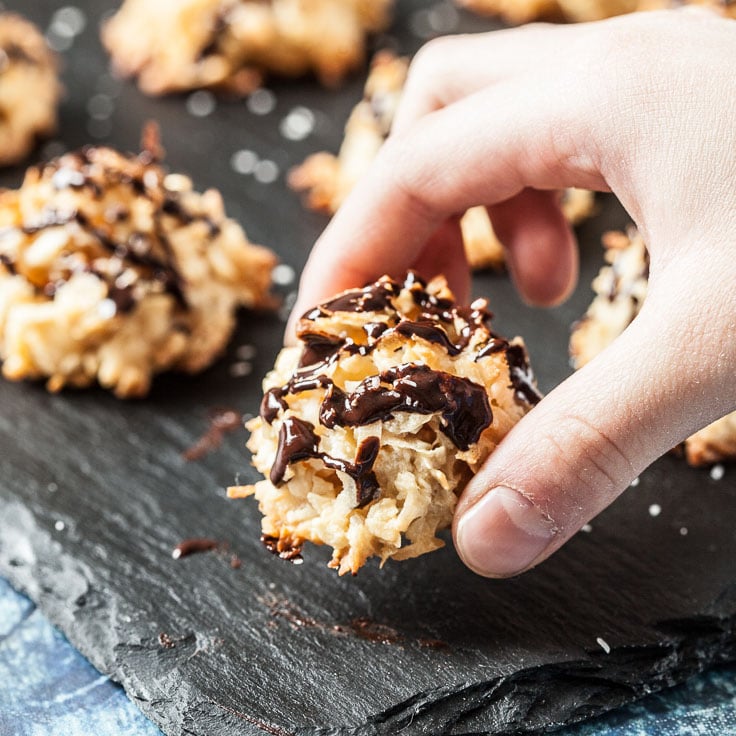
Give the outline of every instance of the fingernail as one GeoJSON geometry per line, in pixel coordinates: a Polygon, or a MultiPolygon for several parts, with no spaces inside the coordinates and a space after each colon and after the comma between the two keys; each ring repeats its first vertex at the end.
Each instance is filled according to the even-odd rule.
{"type": "Polygon", "coordinates": [[[458,552],[466,564],[477,573],[489,577],[508,577],[524,571],[547,549],[556,533],[553,523],[532,503],[517,491],[506,487],[497,487],[489,492],[463,515],[457,525],[456,540],[458,552]]]}

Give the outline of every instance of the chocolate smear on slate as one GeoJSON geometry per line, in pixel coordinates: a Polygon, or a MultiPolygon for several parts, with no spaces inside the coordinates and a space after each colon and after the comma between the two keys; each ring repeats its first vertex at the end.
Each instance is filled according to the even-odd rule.
{"type": "Polygon", "coordinates": [[[184,540],[177,545],[172,552],[172,559],[180,559],[195,554],[207,552],[220,549],[222,545],[216,540],[208,538],[190,538],[184,540]]]}
{"type": "Polygon", "coordinates": [[[387,644],[398,644],[404,641],[404,637],[392,627],[378,623],[366,617],[360,617],[352,620],[350,624],[351,631],[359,638],[378,643],[387,644]]]}
{"type": "Polygon", "coordinates": [[[229,707],[223,704],[208,698],[208,700],[211,704],[236,717],[258,728],[259,730],[272,736],[296,736],[292,731],[288,731],[265,721],[229,707]]]}
{"type": "Polygon", "coordinates": [[[233,569],[240,569],[242,566],[242,561],[238,555],[230,552],[230,545],[226,542],[221,542],[214,539],[203,537],[195,537],[183,540],[172,550],[172,558],[176,560],[184,558],[194,554],[206,553],[214,551],[220,553],[219,556],[227,559],[229,566],[233,569]]]}
{"type": "Polygon", "coordinates": [[[431,638],[413,638],[402,633],[393,627],[376,621],[366,616],[356,617],[346,624],[330,624],[319,620],[305,613],[288,600],[270,594],[259,599],[269,610],[270,615],[275,618],[281,618],[297,629],[314,628],[336,636],[350,636],[374,643],[390,645],[415,644],[421,648],[438,650],[449,649],[449,645],[442,640],[431,638]]]}
{"type": "Polygon", "coordinates": [[[188,461],[200,460],[221,445],[225,434],[241,429],[243,425],[242,415],[234,409],[225,408],[214,410],[210,412],[208,429],[192,446],[182,453],[182,457],[188,461]]]}

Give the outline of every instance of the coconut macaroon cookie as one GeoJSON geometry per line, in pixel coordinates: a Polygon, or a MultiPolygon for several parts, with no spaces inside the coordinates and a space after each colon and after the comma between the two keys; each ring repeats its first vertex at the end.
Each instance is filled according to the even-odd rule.
{"type": "Polygon", "coordinates": [[[557,0],[456,0],[457,4],[475,12],[486,15],[499,16],[510,23],[519,24],[542,18],[551,19],[559,17],[560,11],[557,0]]]}
{"type": "MultiPolygon", "coordinates": [[[[365,86],[363,99],[354,108],[346,125],[344,139],[337,156],[324,152],[313,154],[289,173],[289,184],[294,190],[306,192],[306,206],[333,215],[361,177],[365,175],[389,134],[399,105],[409,66],[409,59],[397,56],[390,51],[382,51],[375,55],[365,86]]],[[[496,235],[485,207],[473,207],[461,219],[462,235],[469,264],[473,268],[501,268],[505,260],[503,247],[496,235]]],[[[570,223],[576,224],[592,215],[594,200],[592,192],[576,189],[568,189],[563,193],[562,208],[570,223]]]]}
{"type": "Polygon", "coordinates": [[[305,540],[333,547],[331,565],[341,573],[355,573],[370,558],[405,560],[444,546],[435,534],[450,525],[459,492],[510,429],[540,398],[521,338],[510,342],[492,332],[486,300],[480,299],[468,307],[457,306],[443,278],[426,283],[411,271],[403,283],[384,277],[366,288],[347,291],[307,313],[298,324],[299,346],[284,348],[265,380],[260,416],[248,423],[254,466],[267,477],[251,486],[229,489],[232,497],[255,495],[263,514],[262,539],[270,551],[290,560],[298,555],[305,540]]]}
{"type": "Polygon", "coordinates": [[[191,179],[179,174],[166,174],[156,160],[155,144],[138,156],[124,155],[106,147],[89,147],[28,170],[20,190],[0,192],[0,354],[3,375],[11,380],[46,378],[49,390],[57,391],[66,386],[84,387],[96,381],[122,398],[145,395],[155,373],[170,369],[196,373],[209,365],[223,350],[234,328],[236,308],[266,305],[274,256],[269,250],[249,243],[240,225],[225,216],[221,195],[212,189],[202,194],[193,191],[191,179]]]}
{"type": "Polygon", "coordinates": [[[457,0],[458,4],[476,12],[487,15],[496,15],[511,23],[523,23],[540,19],[559,19],[574,22],[593,21],[636,11],[654,10],[680,7],[684,5],[699,5],[708,7],[732,17],[736,17],[736,5],[730,0],[457,0]]]}
{"type": "MultiPolygon", "coordinates": [[[[648,290],[649,256],[643,239],[636,229],[631,227],[627,233],[615,232],[606,233],[603,240],[607,265],[602,268],[592,284],[596,296],[582,319],[575,324],[570,341],[570,350],[573,367],[580,368],[601,352],[622,333],[640,312],[648,290]]],[[[684,446],[685,457],[690,465],[698,466],[736,459],[736,412],[720,419],[686,439],[684,446]]]]}
{"type": "Polygon", "coordinates": [[[458,4],[476,12],[487,15],[496,15],[511,23],[523,23],[540,19],[562,19],[574,22],[596,20],[637,10],[638,0],[457,0],[458,4]]]}
{"type": "Polygon", "coordinates": [[[16,14],[0,13],[0,166],[10,165],[20,162],[30,153],[38,139],[52,134],[56,127],[57,107],[61,92],[56,58],[38,29],[31,23],[16,14]]]}
{"type": "Polygon", "coordinates": [[[366,34],[382,30],[388,24],[392,0],[201,0],[125,0],[121,8],[103,27],[102,40],[112,57],[115,68],[125,76],[136,76],[142,91],[153,95],[204,87],[217,88],[236,94],[247,94],[260,85],[264,72],[293,77],[313,71],[324,84],[333,85],[364,62],[366,34]]]}

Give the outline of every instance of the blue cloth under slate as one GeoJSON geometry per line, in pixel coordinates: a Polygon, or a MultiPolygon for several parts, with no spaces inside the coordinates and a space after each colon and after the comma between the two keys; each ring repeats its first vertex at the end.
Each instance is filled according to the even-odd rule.
{"type": "MultiPolygon", "coordinates": [[[[16,592],[0,578],[0,736],[161,736],[161,732],[141,714],[118,687],[94,669],[43,616],[29,600],[16,592]]],[[[688,684],[622,709],[595,721],[558,732],[562,736],[736,736],[736,667],[724,668],[692,680],[688,684]]]]}

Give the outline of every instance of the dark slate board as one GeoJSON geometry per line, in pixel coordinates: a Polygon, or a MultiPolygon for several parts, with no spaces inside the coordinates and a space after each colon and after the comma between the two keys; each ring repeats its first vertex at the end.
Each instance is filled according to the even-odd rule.
{"type": "MultiPolygon", "coordinates": [[[[245,431],[228,436],[220,449],[199,462],[185,463],[180,455],[206,428],[208,410],[222,405],[252,414],[259,404],[259,381],[278,351],[283,323],[276,315],[244,314],[227,357],[200,377],[163,376],[145,401],[121,403],[98,389],[49,397],[39,385],[0,383],[0,572],[31,597],[93,663],[124,685],[129,695],[167,734],[380,735],[527,733],[577,721],[678,681],[713,663],[736,659],[734,561],[736,557],[736,484],[731,470],[720,483],[668,456],[646,471],[640,483],[551,560],[517,580],[488,582],[465,570],[450,547],[413,562],[363,569],[357,578],[339,578],[325,567],[327,550],[310,548],[301,567],[268,556],[259,543],[259,517],[254,503],[227,501],[224,489],[238,475],[242,483],[256,478],[243,452],[245,431]],[[208,553],[173,561],[172,547],[189,536],[209,536],[228,543],[243,565],[233,570],[229,553],[208,553]],[[230,372],[237,346],[257,346],[252,375],[236,379],[230,372]],[[654,502],[663,508],[657,517],[648,512],[654,502]]],[[[143,120],[160,119],[172,169],[192,172],[198,187],[220,186],[230,212],[241,220],[252,238],[275,248],[298,271],[325,219],[303,211],[282,180],[266,186],[230,170],[231,153],[247,148],[287,169],[313,150],[337,147],[343,122],[360,92],[362,81],[356,78],[335,95],[311,83],[274,83],[277,109],[262,118],[251,114],[243,102],[223,103],[205,120],[186,114],[184,97],[150,101],[126,84],[118,92],[108,142],[134,149],[143,120]],[[297,104],[317,111],[318,128],[306,142],[289,143],[279,135],[278,122],[297,104]]],[[[597,219],[583,227],[583,285],[568,304],[551,312],[526,309],[503,276],[477,276],[475,292],[491,296],[500,332],[525,334],[544,389],[568,375],[566,354],[568,327],[590,300],[587,285],[600,264],[599,234],[604,227],[625,225],[627,215],[609,198],[597,219]]],[[[109,4],[84,0],[89,26],[65,57],[68,98],[63,105],[61,139],[71,147],[88,141],[86,103],[95,92],[112,90],[95,25],[109,4]]],[[[426,20],[426,2],[402,0],[393,38],[404,52],[414,50],[420,42],[409,30],[426,20]]],[[[48,2],[10,2],[46,25],[53,9],[48,2]]],[[[461,29],[478,30],[495,26],[461,15],[461,29]]],[[[3,173],[0,184],[16,185],[19,171],[3,173]]]]}

